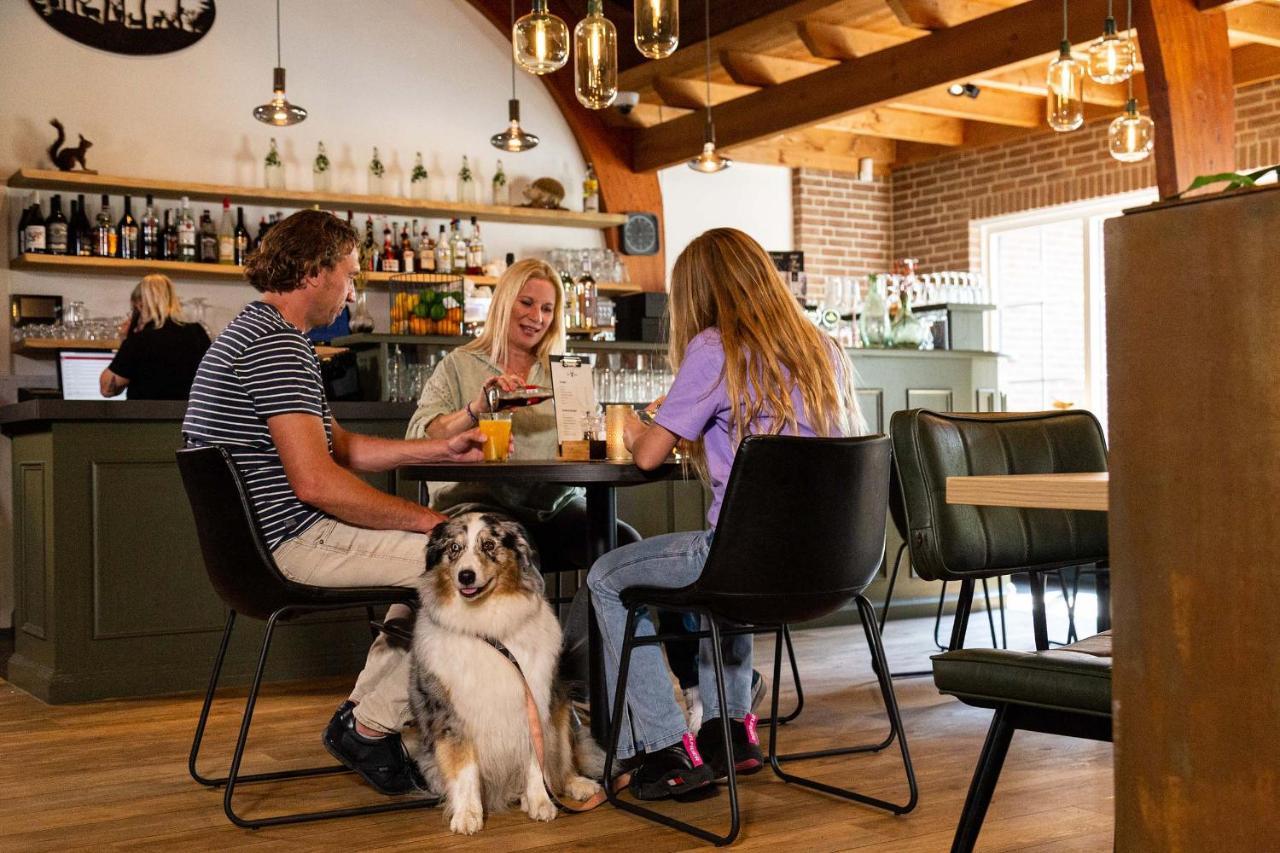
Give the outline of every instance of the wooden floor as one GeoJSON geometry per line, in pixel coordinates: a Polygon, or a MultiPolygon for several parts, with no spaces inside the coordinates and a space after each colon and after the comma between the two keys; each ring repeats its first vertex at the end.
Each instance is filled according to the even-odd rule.
{"type": "MultiPolygon", "coordinates": [[[[252,831],[237,829],[221,813],[222,794],[198,787],[187,775],[186,756],[199,707],[199,697],[186,696],[49,707],[0,680],[0,850],[224,850],[234,848],[297,850],[373,850],[670,851],[708,849],[691,838],[605,807],[540,825],[515,812],[492,816],[479,836],[452,837],[435,809],[252,831]]],[[[901,818],[786,785],[766,771],[742,782],[743,828],[737,849],[781,851],[946,851],[991,714],[938,695],[928,677],[895,682],[921,791],[917,810],[901,818]]],[[[1112,847],[1111,745],[1025,733],[1017,734],[978,847],[980,851],[1106,851],[1112,847]]],[[[861,629],[840,627],[797,633],[798,654],[809,702],[801,719],[784,729],[783,749],[805,749],[877,739],[884,729],[861,629]]],[[[330,680],[274,686],[258,704],[247,771],[325,762],[319,734],[348,685],[330,680]]],[[[275,808],[313,808],[382,800],[349,774],[272,786],[249,786],[236,794],[243,811],[265,815],[275,808]]],[[[878,754],[808,762],[805,771],[818,778],[898,801],[906,796],[896,748],[878,754]]],[[[932,619],[890,623],[886,640],[894,669],[927,668],[932,619]]],[[[229,701],[216,706],[206,753],[225,762],[206,771],[223,771],[242,705],[229,701]]],[[[723,827],[728,798],[722,794],[702,803],[667,807],[723,827]]],[[[772,643],[757,642],[757,668],[771,673],[772,643]]],[[[979,613],[970,632],[970,646],[982,643],[987,620],[979,613]]],[[[1029,648],[1029,631],[1011,631],[1010,645],[1029,648]]],[[[1014,627],[1025,627],[1026,614],[1013,614],[1014,627]]],[[[242,699],[243,690],[226,692],[226,699],[242,699]]]]}

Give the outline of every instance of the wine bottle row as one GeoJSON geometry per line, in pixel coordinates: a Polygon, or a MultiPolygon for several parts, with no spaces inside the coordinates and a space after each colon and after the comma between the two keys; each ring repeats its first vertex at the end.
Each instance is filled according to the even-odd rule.
{"type": "Polygon", "coordinates": [[[359,251],[362,269],[392,273],[430,273],[478,276],[499,271],[490,268],[477,217],[470,219],[470,232],[464,235],[460,219],[455,218],[439,226],[438,236],[433,238],[429,226],[424,223],[419,232],[418,219],[402,223],[382,221],[382,243],[376,242],[373,217],[366,217],[364,238],[359,251]]]}
{"type": "MultiPolygon", "coordinates": [[[[205,209],[197,224],[186,196],[178,209],[163,211],[163,219],[158,215],[153,196],[148,195],[141,217],[134,217],[130,196],[123,197],[123,212],[119,220],[114,219],[108,194],[101,195],[101,205],[92,223],[89,218],[84,193],[70,200],[70,217],[63,214],[61,194],[51,196],[48,216],[44,213],[38,193],[33,193],[31,202],[23,209],[18,226],[18,245],[20,253],[160,260],[240,265],[256,243],[245,224],[243,207],[237,208],[236,218],[232,217],[230,200],[224,198],[220,224],[215,225],[209,209],[205,209]]],[[[260,225],[258,241],[271,224],[264,216],[260,225]]]]}

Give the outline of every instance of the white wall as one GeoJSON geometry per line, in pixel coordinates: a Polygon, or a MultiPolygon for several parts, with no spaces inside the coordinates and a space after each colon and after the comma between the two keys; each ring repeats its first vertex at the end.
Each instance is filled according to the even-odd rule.
{"type": "Polygon", "coordinates": [[[749,234],[767,250],[784,251],[793,249],[791,170],[786,167],[735,163],[728,169],[714,175],[701,174],[681,165],[662,170],[659,175],[664,207],[667,270],[668,274],[678,254],[692,239],[708,229],[718,227],[735,227],[749,234]]]}

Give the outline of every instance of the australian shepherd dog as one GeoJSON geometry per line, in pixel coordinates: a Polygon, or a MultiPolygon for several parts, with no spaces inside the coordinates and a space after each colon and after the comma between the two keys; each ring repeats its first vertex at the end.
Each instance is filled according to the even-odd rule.
{"type": "Polygon", "coordinates": [[[579,772],[584,768],[600,765],[602,755],[585,731],[574,733],[567,693],[555,679],[562,638],[560,626],[546,599],[538,559],[523,526],[494,514],[469,513],[433,528],[427,547],[426,570],[420,585],[421,605],[413,635],[410,701],[422,741],[416,759],[431,790],[445,797],[445,815],[453,832],[471,834],[482,828],[485,814],[516,804],[534,820],[551,821],[558,811],[544,785],[544,778],[557,797],[586,801],[600,790],[599,785],[579,772]],[[527,679],[543,732],[545,768],[540,768],[534,748],[525,684],[527,679]],[[497,641],[515,657],[520,670],[486,639],[497,641]]]}

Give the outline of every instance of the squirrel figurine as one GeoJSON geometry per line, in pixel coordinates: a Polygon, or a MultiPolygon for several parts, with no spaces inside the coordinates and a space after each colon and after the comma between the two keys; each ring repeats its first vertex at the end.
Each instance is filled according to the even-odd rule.
{"type": "Polygon", "coordinates": [[[81,172],[96,173],[86,168],[85,154],[92,145],[91,141],[85,139],[83,135],[79,135],[79,144],[74,147],[62,147],[67,135],[61,122],[55,118],[50,123],[57,131],[57,138],[48,148],[49,156],[56,167],[62,171],[74,171],[78,162],[81,172]]]}

